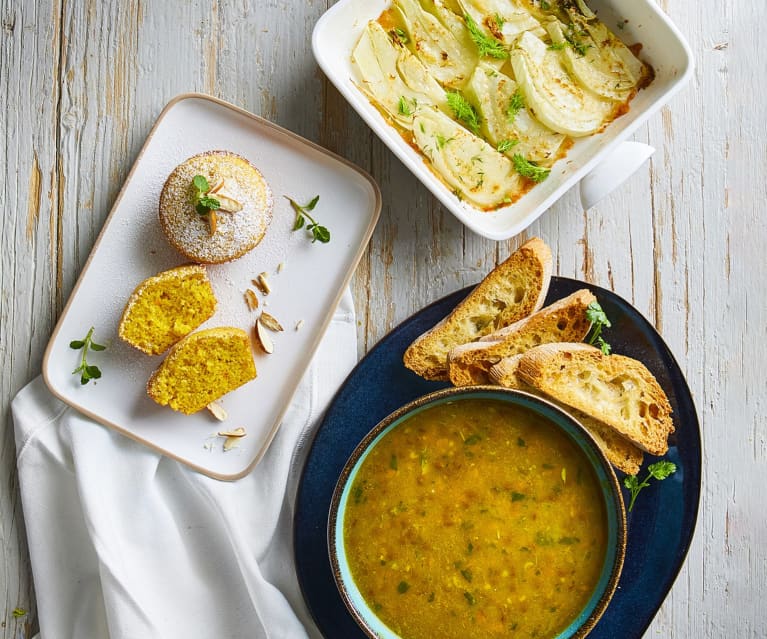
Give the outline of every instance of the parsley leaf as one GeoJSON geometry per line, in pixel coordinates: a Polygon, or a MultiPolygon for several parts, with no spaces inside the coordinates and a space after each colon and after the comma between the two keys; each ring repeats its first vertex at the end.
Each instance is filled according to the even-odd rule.
{"type": "Polygon", "coordinates": [[[301,205],[291,198],[287,196],[284,197],[289,201],[291,206],[295,212],[296,216],[292,230],[295,231],[305,227],[312,235],[312,243],[319,241],[321,243],[328,243],[330,240],[330,232],[326,227],[319,224],[308,212],[313,211],[319,201],[319,195],[316,195],[307,205],[301,205]]]}
{"type": "Polygon", "coordinates": [[[87,362],[87,354],[89,349],[95,351],[101,351],[105,350],[106,346],[96,343],[93,339],[94,327],[91,327],[86,336],[83,340],[72,340],[69,345],[71,349],[78,350],[82,349],[82,355],[80,365],[71,374],[80,374],[80,379],[81,385],[85,385],[92,379],[97,379],[101,378],[102,374],[99,368],[95,365],[89,365],[87,362]]]}
{"type": "Polygon", "coordinates": [[[502,43],[493,37],[485,34],[469,14],[465,14],[464,19],[472,39],[477,46],[480,57],[492,57],[498,59],[507,59],[510,53],[503,47],[502,43]]]}
{"type": "Polygon", "coordinates": [[[512,159],[515,169],[520,175],[537,183],[546,179],[550,173],[550,169],[538,166],[537,163],[527,160],[520,154],[515,154],[512,159]]]}
{"type": "Polygon", "coordinates": [[[636,475],[626,476],[624,479],[624,486],[630,491],[631,495],[628,511],[631,512],[640,491],[650,485],[649,481],[652,477],[659,481],[664,480],[672,474],[676,472],[677,468],[675,464],[667,460],[662,460],[647,467],[648,474],[641,482],[636,475]]]}
{"type": "Polygon", "coordinates": [[[586,310],[586,319],[591,322],[592,326],[585,339],[588,344],[595,345],[599,347],[603,354],[608,355],[611,353],[611,345],[605,341],[601,335],[602,329],[611,327],[611,323],[606,314],[597,301],[594,301],[589,304],[586,310]]]}
{"type": "Polygon", "coordinates": [[[466,99],[462,94],[456,91],[449,91],[446,94],[448,104],[457,119],[465,124],[473,133],[478,134],[480,124],[479,115],[475,109],[466,99]]]}

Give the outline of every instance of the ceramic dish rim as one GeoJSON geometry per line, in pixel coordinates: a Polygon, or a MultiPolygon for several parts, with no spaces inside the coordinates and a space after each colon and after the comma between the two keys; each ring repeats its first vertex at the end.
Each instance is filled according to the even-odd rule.
{"type": "MultiPolygon", "coordinates": [[[[312,32],[312,51],[315,59],[326,76],[358,115],[387,147],[406,167],[460,222],[479,235],[495,241],[505,240],[515,236],[530,226],[571,188],[609,157],[611,153],[674,96],[690,79],[694,71],[694,59],[691,48],[681,32],[664,12],[651,0],[638,0],[649,13],[662,22],[675,39],[683,54],[679,66],[681,71],[670,83],[638,116],[634,121],[612,135],[599,150],[574,171],[565,176],[557,187],[540,204],[520,213],[518,221],[499,231],[487,228],[474,217],[475,213],[491,214],[474,207],[464,208],[461,202],[457,201],[444,183],[433,175],[432,170],[422,161],[418,162],[406,152],[409,148],[394,127],[388,123],[359,90],[351,88],[333,58],[323,52],[320,42],[321,35],[326,26],[349,5],[356,3],[362,4],[363,0],[340,0],[319,18],[312,32]]],[[[524,205],[525,197],[497,212],[524,205]]]]}
{"type": "MultiPolygon", "coordinates": [[[[363,632],[371,639],[381,639],[381,631],[373,626],[364,613],[359,610],[342,576],[341,561],[338,557],[340,508],[348,491],[349,481],[372,448],[389,432],[409,417],[431,406],[435,406],[455,399],[459,401],[474,398],[501,401],[533,411],[554,425],[558,431],[563,432],[572,440],[577,439],[557,419],[567,423],[582,441],[574,441],[592,465],[598,465],[605,478],[599,481],[605,504],[608,533],[608,545],[600,579],[584,608],[554,639],[580,639],[586,636],[597,623],[607,608],[619,582],[625,557],[628,534],[626,512],[619,483],[612,466],[594,438],[577,419],[546,399],[520,390],[488,385],[466,387],[450,387],[433,391],[412,400],[393,411],[374,426],[356,446],[344,465],[332,493],[327,526],[327,542],[332,574],[337,588],[347,610],[363,632]],[[614,554],[611,562],[611,550],[614,554]]],[[[389,631],[392,638],[397,637],[396,633],[389,631]]]]}
{"type": "MultiPolygon", "coordinates": [[[[289,130],[233,104],[214,96],[197,92],[177,94],[164,107],[153,124],[130,169],[126,176],[73,287],[48,341],[42,360],[42,377],[49,390],[56,398],[97,422],[137,442],[202,474],[221,481],[233,481],[248,475],[262,459],[275,436],[290,405],[287,401],[272,425],[259,452],[243,470],[229,474],[211,470],[199,464],[184,458],[141,437],[117,423],[102,417],[58,390],[49,375],[51,353],[61,328],[94,257],[108,228],[119,208],[127,189],[155,133],[171,109],[185,100],[199,100],[223,107],[254,121],[260,126],[287,137],[324,155],[354,171],[370,186],[373,197],[372,215],[348,269],[330,307],[334,310],[341,299],[372,236],[382,209],[382,197],[380,189],[370,174],[350,161],[315,143],[289,130]]],[[[310,347],[306,361],[308,366],[334,316],[331,309],[325,316],[310,347]]],[[[291,395],[299,388],[297,383],[291,395]]]]}

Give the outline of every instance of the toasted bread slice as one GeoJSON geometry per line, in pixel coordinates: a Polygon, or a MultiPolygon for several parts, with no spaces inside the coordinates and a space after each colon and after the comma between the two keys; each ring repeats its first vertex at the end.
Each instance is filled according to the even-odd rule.
{"type": "Polygon", "coordinates": [[[491,368],[489,372],[490,380],[494,383],[505,387],[524,391],[539,396],[556,405],[579,421],[593,437],[611,464],[626,474],[636,474],[641,467],[644,457],[642,451],[606,424],[575,409],[561,403],[522,381],[517,374],[520,361],[524,354],[520,354],[502,360],[491,368]]]}
{"type": "Polygon", "coordinates": [[[649,370],[639,361],[620,355],[604,355],[600,350],[585,344],[544,344],[525,353],[519,362],[518,375],[520,379],[550,396],[607,424],[642,450],[654,455],[664,455],[668,448],[668,435],[674,431],[670,404],[665,393],[649,370]]]}
{"type": "Polygon", "coordinates": [[[591,327],[591,323],[586,316],[587,306],[597,299],[588,289],[582,289],[509,326],[484,337],[479,341],[454,347],[448,354],[449,374],[451,382],[456,386],[484,384],[489,382],[488,372],[492,366],[504,358],[519,354],[541,344],[556,342],[576,342],[584,339],[591,327]]]}
{"type": "Polygon", "coordinates": [[[450,350],[458,345],[471,342],[487,334],[511,324],[538,310],[542,305],[547,293],[552,271],[551,249],[540,238],[533,238],[524,244],[506,260],[491,271],[475,289],[458,305],[454,311],[434,327],[415,340],[406,351],[403,358],[405,366],[425,378],[433,380],[449,380],[447,357],[450,350]]]}

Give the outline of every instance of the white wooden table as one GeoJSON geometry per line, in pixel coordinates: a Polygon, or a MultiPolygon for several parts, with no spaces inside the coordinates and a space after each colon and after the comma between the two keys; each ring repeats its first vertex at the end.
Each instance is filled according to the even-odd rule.
{"type": "MultiPolygon", "coordinates": [[[[43,349],[116,195],[154,119],[172,96],[189,90],[211,93],[270,119],[341,154],[368,170],[380,184],[384,199],[382,218],[352,283],[359,316],[360,356],[391,328],[425,304],[477,280],[524,238],[500,244],[472,235],[450,216],[378,141],[323,77],[310,54],[311,28],[332,0],[0,0],[0,171],[0,477],[0,638],[29,638],[36,627],[35,602],[18,493],[9,402],[16,392],[40,371],[43,349]],[[28,613],[13,617],[15,607],[28,613]]],[[[556,251],[556,272],[610,288],[629,300],[657,326],[685,371],[701,417],[704,442],[702,503],[695,538],[686,563],[647,637],[767,637],[767,619],[762,598],[767,589],[767,522],[764,485],[767,478],[767,218],[762,210],[767,199],[767,55],[761,30],[767,16],[765,2],[659,0],[661,6],[688,36],[698,63],[692,84],[635,136],[659,149],[648,165],[597,207],[584,214],[574,191],[562,199],[527,232],[545,237],[556,251]]]]}

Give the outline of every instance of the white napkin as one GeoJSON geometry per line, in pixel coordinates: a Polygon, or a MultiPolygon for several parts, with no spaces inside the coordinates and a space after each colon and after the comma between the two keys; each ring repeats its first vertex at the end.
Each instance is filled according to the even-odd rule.
{"type": "Polygon", "coordinates": [[[292,545],[292,524],[297,483],[310,440],[330,399],[356,362],[356,326],[351,294],[347,291],[266,455],[251,474],[234,483],[220,482],[197,473],[134,442],[76,412],[53,397],[39,377],[19,393],[12,403],[21,494],[31,559],[42,639],[219,639],[320,637],[305,607],[296,578],[292,545]]]}

